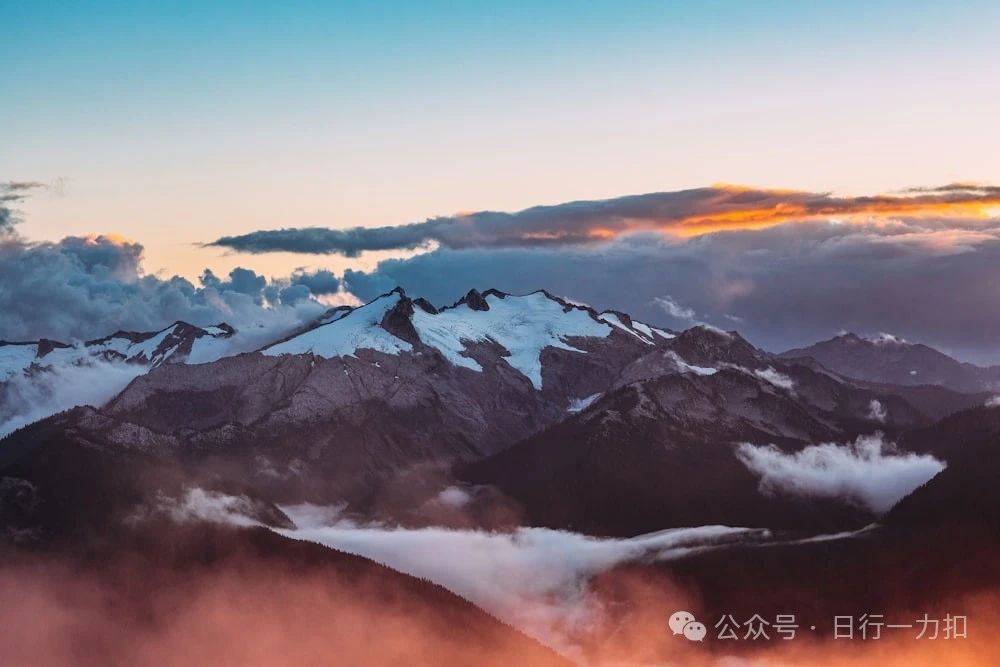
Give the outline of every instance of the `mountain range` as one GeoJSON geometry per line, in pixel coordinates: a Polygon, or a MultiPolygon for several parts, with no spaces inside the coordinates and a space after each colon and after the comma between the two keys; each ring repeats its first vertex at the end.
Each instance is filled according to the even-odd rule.
{"type": "MultiPolygon", "coordinates": [[[[313,325],[247,353],[230,345],[237,332],[225,324],[202,328],[179,322],[156,333],[122,333],[73,346],[49,341],[0,344],[0,406],[16,383],[73,368],[120,364],[137,369],[107,402],[76,406],[22,427],[0,440],[0,528],[14,551],[74,554],[109,562],[135,555],[136,543],[163,545],[164,535],[175,535],[175,557],[186,562],[213,543],[255,552],[302,553],[272,532],[296,527],[290,507],[332,507],[356,525],[508,531],[526,526],[614,539],[699,526],[740,526],[787,540],[759,557],[740,552],[763,582],[775,582],[786,569],[799,584],[815,574],[814,560],[846,548],[858,558],[891,553],[893,562],[946,534],[992,554],[1000,495],[992,447],[1000,433],[1000,410],[992,396],[995,370],[966,365],[926,346],[848,335],[778,355],[759,349],[736,333],[701,324],[679,332],[634,320],[625,313],[592,309],[542,291],[521,295],[472,290],[454,305],[439,308],[398,288],[361,306],[334,308],[313,325]],[[208,529],[196,539],[175,520],[193,489],[212,498],[235,498],[221,515],[242,514],[240,538],[208,529]],[[869,535],[849,544],[793,545],[830,534],[869,535]]],[[[667,571],[695,583],[707,601],[722,595],[709,572],[730,552],[695,552],[667,571]]],[[[468,610],[459,614],[520,646],[542,665],[561,660],[512,630],[508,636],[468,610]]],[[[374,578],[386,577],[372,563],[344,555],[374,578]]],[[[438,600],[424,612],[433,616],[458,603],[438,600]]],[[[926,548],[926,561],[941,564],[938,550],[926,548]]],[[[229,559],[213,551],[212,564],[229,559]]]]}
{"type": "Polygon", "coordinates": [[[781,356],[790,359],[807,357],[816,360],[827,368],[848,377],[872,382],[907,386],[928,385],[942,386],[961,392],[1000,392],[1000,366],[982,367],[959,361],[927,345],[909,342],[889,334],[882,334],[872,337],[864,337],[851,333],[844,333],[826,341],[784,352],[781,356]]]}

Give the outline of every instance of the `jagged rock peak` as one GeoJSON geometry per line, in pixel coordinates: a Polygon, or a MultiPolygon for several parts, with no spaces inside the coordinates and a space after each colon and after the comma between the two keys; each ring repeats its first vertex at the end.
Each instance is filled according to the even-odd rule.
{"type": "Polygon", "coordinates": [[[480,311],[488,311],[490,308],[484,296],[477,290],[473,288],[455,305],[466,304],[470,309],[480,311]]]}
{"type": "Polygon", "coordinates": [[[484,297],[495,296],[498,298],[502,299],[506,298],[510,294],[494,288],[491,288],[486,290],[483,294],[484,297]]]}
{"type": "Polygon", "coordinates": [[[64,343],[49,339],[43,338],[38,341],[37,352],[37,358],[42,358],[55,349],[64,349],[70,347],[70,346],[64,343]]]}
{"type": "Polygon", "coordinates": [[[208,328],[210,333],[211,333],[217,337],[227,338],[233,336],[236,332],[235,328],[224,322],[221,322],[208,328]],[[210,331],[213,328],[219,330],[216,334],[210,331]]]}
{"type": "Polygon", "coordinates": [[[734,331],[729,332],[706,325],[698,325],[680,333],[670,345],[689,363],[707,364],[722,361],[744,365],[752,365],[764,357],[763,353],[734,331]]]}
{"type": "Polygon", "coordinates": [[[436,314],[439,312],[437,308],[427,300],[423,297],[419,297],[413,300],[413,304],[421,309],[425,312],[431,314],[436,314]]]}
{"type": "Polygon", "coordinates": [[[385,313],[380,322],[380,326],[393,335],[411,344],[420,344],[420,338],[412,322],[411,318],[414,312],[414,301],[409,298],[401,288],[396,288],[390,294],[395,293],[399,295],[397,302],[389,309],[385,313]]]}

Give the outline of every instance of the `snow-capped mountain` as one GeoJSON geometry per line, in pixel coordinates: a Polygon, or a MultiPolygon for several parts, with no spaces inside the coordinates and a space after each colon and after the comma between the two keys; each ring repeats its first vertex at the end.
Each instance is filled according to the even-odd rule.
{"type": "Polygon", "coordinates": [[[598,313],[587,307],[572,304],[542,291],[520,296],[489,290],[483,295],[474,289],[453,306],[438,310],[423,299],[412,301],[398,288],[359,308],[341,312],[332,320],[306,332],[262,349],[265,356],[311,354],[325,358],[352,356],[361,348],[392,355],[413,351],[417,345],[432,348],[453,365],[479,372],[484,370],[471,353],[473,346],[490,344],[499,346],[506,364],[528,378],[536,389],[542,390],[541,356],[546,347],[586,354],[568,342],[575,338],[605,339],[615,330],[624,332],[648,346],[673,338],[674,334],[631,320],[628,316],[610,311],[598,313]]]}
{"type": "Polygon", "coordinates": [[[183,322],[176,322],[162,330],[154,332],[134,332],[120,331],[105,337],[72,345],[45,339],[33,342],[12,342],[0,341],[0,383],[25,373],[74,364],[85,364],[94,360],[119,361],[153,368],[164,363],[199,363],[218,359],[226,353],[226,342],[236,331],[226,323],[202,328],[183,322]]]}
{"type": "Polygon", "coordinates": [[[88,349],[106,358],[123,360],[132,363],[139,363],[154,367],[167,363],[205,363],[225,356],[229,351],[226,342],[237,332],[226,323],[201,328],[182,322],[177,322],[162,330],[152,333],[118,332],[107,337],[85,343],[88,349]]]}
{"type": "MultiPolygon", "coordinates": [[[[179,324],[152,334],[118,334],[74,347],[48,342],[0,347],[13,370],[5,390],[47,380],[49,389],[93,386],[100,370],[124,371],[110,395],[74,393],[71,404],[89,404],[38,420],[45,412],[23,412],[23,427],[0,440],[0,542],[102,554],[125,555],[132,564],[160,551],[185,559],[176,573],[257,552],[278,567],[299,571],[318,559],[264,529],[203,524],[221,517],[288,530],[295,508],[336,521],[332,530],[413,529],[417,534],[469,528],[479,541],[485,529],[585,533],[598,541],[700,525],[744,526],[769,536],[769,545],[720,547],[721,567],[712,557],[715,547],[692,547],[678,571],[716,601],[749,572],[762,591],[785,590],[735,601],[787,609],[789,600],[815,599],[816,573],[845,562],[871,563],[915,554],[927,565],[948,566],[934,545],[960,543],[977,553],[996,544],[996,466],[984,465],[997,438],[1000,408],[983,406],[984,398],[934,386],[898,386],[851,379],[809,358],[787,358],[760,350],[737,333],[700,325],[677,333],[633,320],[625,313],[595,311],[540,291],[524,295],[471,291],[455,305],[439,308],[396,289],[358,308],[335,308],[306,329],[250,352],[233,354],[229,327],[199,329],[179,324]],[[895,511],[858,502],[858,485],[876,494],[892,493],[895,511]],[[748,465],[747,448],[773,462],[770,470],[748,465]],[[64,375],[67,368],[86,371],[79,378],[64,375]]],[[[379,571],[364,562],[345,558],[348,581],[379,571]]],[[[837,586],[830,608],[849,608],[855,593],[837,586]]],[[[974,561],[976,580],[995,571],[995,557],[974,561]]],[[[643,575],[671,565],[642,561],[643,575]]],[[[38,394],[26,393],[27,408],[38,407],[38,394]]],[[[880,589],[877,577],[864,590],[880,589]]]]}
{"type": "MultiPolygon", "coordinates": [[[[96,344],[102,351],[154,361],[155,369],[131,380],[122,392],[98,408],[83,408],[48,420],[8,440],[12,450],[81,438],[110,457],[141,456],[143,461],[173,461],[182,452],[184,478],[193,483],[238,485],[274,502],[348,502],[364,511],[400,516],[422,505],[410,495],[433,484],[413,482],[413,476],[440,480],[454,464],[471,465],[457,482],[489,485],[522,505],[535,520],[555,527],[587,517],[598,532],[657,529],[692,521],[784,525],[810,523],[811,512],[828,513],[832,527],[859,520],[859,513],[823,505],[790,506],[761,497],[756,480],[738,459],[734,443],[775,444],[791,452],[818,442],[843,441],[878,429],[892,433],[932,422],[936,415],[889,388],[874,388],[834,374],[810,360],[786,360],[756,348],[738,334],[704,326],[673,333],[614,311],[599,312],[540,291],[524,295],[471,291],[455,305],[439,308],[396,289],[361,307],[334,309],[310,328],[254,351],[199,364],[171,362],[197,357],[212,338],[196,337],[189,351],[178,348],[169,332],[130,341],[119,336],[96,344]],[[573,501],[567,515],[544,489],[573,501]],[[604,495],[574,491],[585,477],[604,495]],[[583,511],[586,497],[606,508],[583,511]],[[385,490],[400,483],[407,488],[401,496],[385,490]],[[699,511],[685,511],[685,495],[699,511]]],[[[973,404],[941,388],[956,409],[973,404]]]]}
{"type": "Polygon", "coordinates": [[[226,324],[201,328],[182,322],[177,322],[159,331],[142,333],[121,331],[103,338],[71,345],[49,340],[21,343],[0,342],[0,435],[56,412],[83,404],[101,405],[120,391],[135,377],[164,364],[209,362],[231,353],[230,340],[236,332],[226,324]]]}
{"type": "Polygon", "coordinates": [[[359,308],[339,310],[317,326],[259,350],[201,365],[165,364],[134,382],[102,410],[81,416],[87,427],[111,442],[152,452],[211,446],[220,456],[227,452],[240,460],[247,476],[286,494],[295,478],[300,490],[314,485],[317,493],[360,497],[370,492],[374,483],[414,464],[479,459],[565,417],[580,398],[603,393],[615,384],[622,369],[631,362],[670,343],[673,334],[616,317],[611,325],[596,312],[542,292],[522,296],[472,291],[455,305],[440,309],[396,289],[359,308]]]}

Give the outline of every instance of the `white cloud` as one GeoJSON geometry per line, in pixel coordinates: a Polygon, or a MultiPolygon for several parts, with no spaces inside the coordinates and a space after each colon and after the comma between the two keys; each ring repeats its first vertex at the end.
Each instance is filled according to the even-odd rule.
{"type": "Polygon", "coordinates": [[[464,490],[456,486],[449,486],[440,492],[437,497],[438,502],[451,507],[459,508],[468,504],[472,499],[471,495],[464,490]]]}
{"type": "Polygon", "coordinates": [[[886,332],[880,332],[876,335],[872,336],[867,336],[866,339],[876,344],[904,344],[908,341],[905,339],[886,332]]]}
{"type": "Polygon", "coordinates": [[[81,405],[101,406],[116,395],[136,377],[146,372],[147,368],[141,365],[95,359],[84,363],[66,363],[25,375],[17,374],[0,387],[0,437],[28,424],[56,413],[81,405]]]}
{"type": "Polygon", "coordinates": [[[793,453],[785,453],[774,445],[758,446],[747,443],[740,444],[736,454],[743,464],[759,476],[762,491],[769,493],[779,491],[810,497],[840,499],[864,506],[878,513],[886,512],[897,502],[945,468],[945,464],[932,456],[897,452],[892,444],[884,441],[882,434],[858,437],[855,442],[841,445],[833,443],[812,445],[793,453]]]}
{"type": "Polygon", "coordinates": [[[988,398],[984,405],[987,407],[996,407],[1000,406],[1000,395],[999,395],[988,398]]]}
{"type": "Polygon", "coordinates": [[[883,423],[886,421],[888,415],[886,409],[882,403],[876,399],[872,399],[869,404],[869,410],[868,415],[871,420],[883,423]]]}
{"type": "Polygon", "coordinates": [[[250,518],[254,513],[254,503],[246,496],[233,496],[197,488],[188,490],[181,499],[161,498],[157,509],[165,512],[174,520],[179,522],[194,521],[203,521],[241,526],[253,526],[260,525],[260,521],[250,518]]]}
{"type": "MultiPolygon", "coordinates": [[[[408,528],[359,523],[344,516],[344,506],[327,507],[305,504],[280,507],[297,528],[273,530],[291,539],[308,541],[368,558],[402,572],[437,583],[546,644],[573,657],[580,639],[609,619],[598,597],[590,590],[589,581],[595,575],[627,562],[667,561],[703,551],[745,544],[796,544],[819,540],[848,539],[864,531],[791,540],[776,540],[769,530],[718,526],[669,529],[630,538],[600,538],[564,531],[541,528],[519,528],[509,532],[451,529],[440,527],[408,528]]],[[[205,521],[242,526],[263,525],[253,517],[254,503],[250,498],[191,489],[180,500],[161,498],[156,509],[179,521],[205,521]]]]}
{"type": "Polygon", "coordinates": [[[653,302],[669,315],[676,318],[687,321],[694,321],[697,315],[693,309],[685,307],[678,303],[675,299],[668,295],[654,297],[653,302]]]}
{"type": "Polygon", "coordinates": [[[676,353],[672,351],[669,351],[665,353],[667,357],[673,360],[681,372],[693,372],[699,375],[707,376],[708,375],[713,375],[718,372],[718,369],[709,367],[702,367],[689,364],[676,353]]]}
{"type": "MultiPolygon", "coordinates": [[[[554,648],[572,653],[576,638],[604,620],[603,609],[587,586],[591,577],[626,561],[665,561],[709,549],[750,542],[764,543],[772,539],[769,530],[717,526],[671,529],[625,539],[597,538],[576,533],[540,528],[519,528],[509,533],[451,529],[439,527],[407,528],[357,523],[343,516],[343,507],[323,507],[305,504],[280,508],[296,524],[296,529],[274,529],[279,534],[292,539],[308,541],[371,559],[399,571],[437,583],[554,648]]],[[[204,521],[242,526],[262,525],[254,517],[252,500],[192,488],[180,499],[161,498],[156,509],[179,521],[204,521]]]]}
{"type": "Polygon", "coordinates": [[[311,541],[346,552],[364,556],[405,573],[436,582],[553,647],[571,652],[572,638],[602,620],[602,609],[587,587],[589,578],[618,564],[636,560],[668,560],[702,550],[750,540],[759,541],[770,537],[766,530],[710,526],[667,530],[627,539],[607,539],[542,528],[520,528],[508,534],[434,527],[414,529],[382,527],[377,525],[359,526],[349,522],[317,525],[291,508],[282,508],[300,528],[276,531],[290,538],[311,541]]]}
{"type": "Polygon", "coordinates": [[[581,398],[575,398],[570,400],[569,407],[567,408],[567,412],[572,413],[579,413],[586,409],[602,396],[600,392],[581,398]]]}
{"type": "Polygon", "coordinates": [[[756,376],[778,387],[791,391],[794,389],[795,383],[789,376],[781,373],[772,367],[763,369],[759,369],[752,371],[756,376]]]}

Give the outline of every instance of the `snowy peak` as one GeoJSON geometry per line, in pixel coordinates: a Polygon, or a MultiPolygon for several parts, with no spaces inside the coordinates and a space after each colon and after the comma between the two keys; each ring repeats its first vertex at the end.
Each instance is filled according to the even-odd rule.
{"type": "Polygon", "coordinates": [[[484,296],[472,292],[454,306],[440,311],[435,315],[420,311],[414,313],[413,324],[423,344],[436,348],[453,364],[481,372],[480,364],[466,355],[468,343],[494,342],[509,352],[504,358],[509,365],[527,377],[537,389],[542,389],[541,354],[543,349],[550,347],[581,353],[585,352],[571,344],[573,338],[606,338],[612,330],[586,309],[567,305],[540,291],[521,296],[508,295],[491,290],[484,296]]]}
{"type": "Polygon", "coordinates": [[[266,347],[260,351],[267,356],[310,354],[327,358],[342,356],[354,356],[358,349],[369,349],[389,354],[412,350],[412,344],[390,332],[381,325],[388,314],[398,307],[412,311],[412,301],[398,288],[364,305],[345,312],[337,318],[288,339],[266,347]]]}
{"type": "Polygon", "coordinates": [[[203,328],[179,321],[162,330],[153,333],[119,331],[112,335],[85,343],[87,350],[111,360],[118,360],[155,367],[165,363],[180,363],[190,360],[194,362],[218,358],[225,345],[224,341],[235,334],[235,330],[225,323],[203,328]]]}
{"type": "Polygon", "coordinates": [[[483,295],[473,288],[458,302],[454,306],[465,305],[472,310],[483,311],[489,311],[489,305],[483,295]]]}
{"type": "Polygon", "coordinates": [[[203,328],[179,321],[160,331],[154,332],[138,332],[120,331],[105,337],[74,345],[45,339],[35,342],[13,343],[0,341],[0,383],[17,376],[29,373],[34,369],[44,369],[67,364],[82,365],[94,360],[118,361],[141,365],[152,368],[164,363],[195,363],[214,360],[225,355],[226,340],[235,334],[235,329],[224,323],[203,328]]]}
{"type": "Polygon", "coordinates": [[[676,335],[662,329],[656,328],[633,319],[628,315],[619,311],[608,310],[597,315],[598,319],[615,327],[649,345],[655,345],[659,342],[676,338],[676,335]]]}
{"type": "Polygon", "coordinates": [[[599,314],[587,307],[573,304],[541,290],[523,295],[513,295],[492,289],[481,293],[473,289],[451,306],[438,309],[424,299],[412,300],[398,287],[367,304],[301,334],[262,349],[264,355],[311,354],[323,357],[356,356],[357,350],[366,349],[393,355],[423,347],[433,348],[454,366],[482,373],[483,368],[470,354],[470,345],[493,344],[502,348],[501,358],[511,367],[528,378],[536,390],[542,387],[542,351],[548,347],[582,354],[587,353],[573,342],[579,339],[607,339],[617,329],[649,346],[673,337],[669,333],[633,321],[625,314],[599,314]]]}

